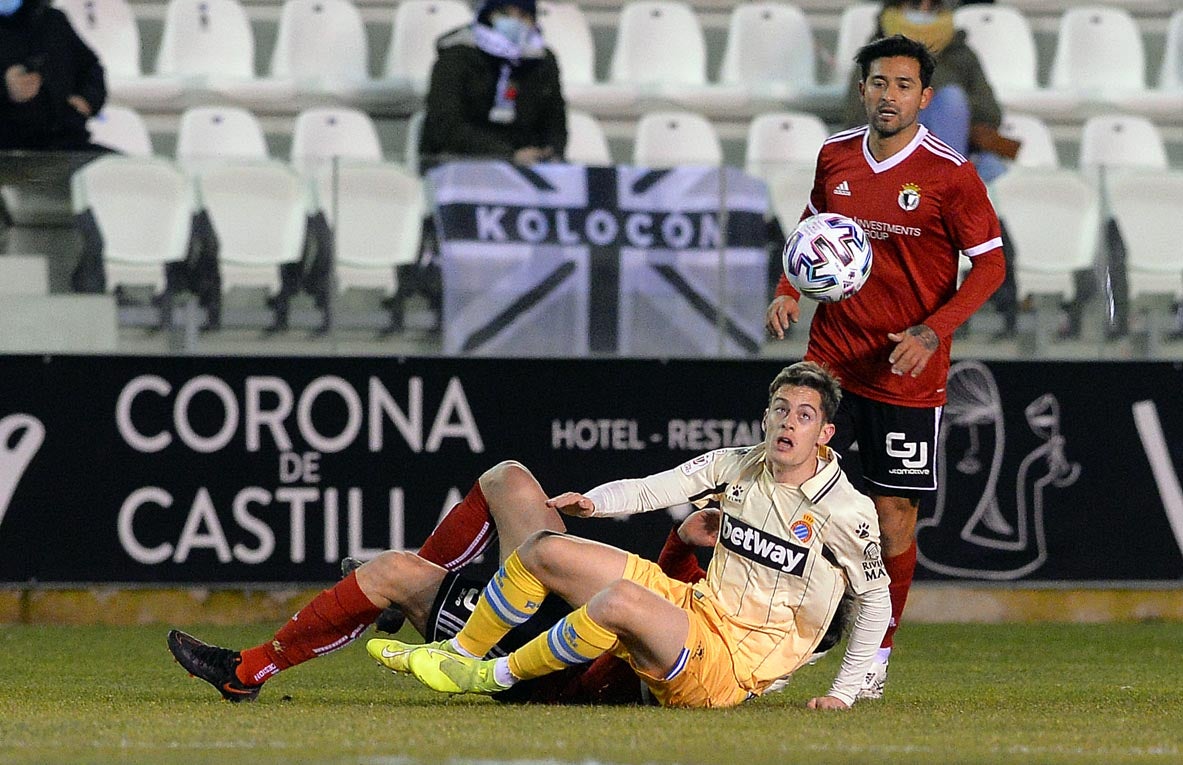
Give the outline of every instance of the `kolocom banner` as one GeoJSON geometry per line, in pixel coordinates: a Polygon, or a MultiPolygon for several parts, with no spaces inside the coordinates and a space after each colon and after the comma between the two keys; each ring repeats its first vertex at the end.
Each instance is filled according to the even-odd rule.
{"type": "MultiPolygon", "coordinates": [[[[119,582],[216,584],[331,581],[342,556],[369,557],[389,547],[416,549],[483,470],[503,459],[517,459],[530,467],[550,494],[663,470],[711,449],[758,442],[768,383],[783,364],[770,361],[515,360],[283,358],[5,357],[0,400],[0,581],[11,583],[119,582]]],[[[952,368],[940,450],[932,456],[920,444],[888,443],[909,470],[936,470],[943,490],[921,510],[919,578],[977,580],[1176,580],[1183,576],[1183,406],[1183,371],[1169,364],[959,363],[952,368]]],[[[653,557],[685,506],[620,520],[571,521],[573,531],[653,557]]]]}

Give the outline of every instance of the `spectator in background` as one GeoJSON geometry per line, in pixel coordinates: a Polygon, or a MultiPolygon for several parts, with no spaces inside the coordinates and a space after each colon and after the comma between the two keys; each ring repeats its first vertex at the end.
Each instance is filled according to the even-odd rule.
{"type": "Polygon", "coordinates": [[[0,94],[0,150],[50,150],[109,151],[91,143],[86,121],[101,109],[106,99],[103,69],[97,57],[75,32],[64,14],[43,0],[0,0],[0,69],[3,73],[4,87],[0,94]]]}
{"type": "MultiPolygon", "coordinates": [[[[978,58],[966,41],[966,33],[954,27],[952,0],[885,0],[874,39],[899,34],[923,43],[934,54],[936,65],[931,85],[934,93],[931,103],[921,112],[920,122],[953,148],[973,161],[984,182],[989,183],[1007,171],[1004,160],[1014,160],[1021,144],[1000,134],[1002,111],[978,58]]],[[[1004,319],[1003,336],[1014,334],[1017,321],[1017,292],[1013,274],[1014,246],[1004,227],[1003,232],[1007,268],[1005,281],[990,300],[1004,319]]],[[[863,125],[866,119],[856,80],[852,81],[848,96],[846,114],[848,126],[863,125]]]]}
{"type": "Polygon", "coordinates": [[[453,157],[503,158],[524,165],[563,158],[567,140],[566,109],[560,85],[558,63],[553,53],[546,47],[537,25],[535,0],[486,0],[478,11],[476,22],[443,35],[437,43],[438,57],[432,71],[420,150],[424,169],[453,157]]]}

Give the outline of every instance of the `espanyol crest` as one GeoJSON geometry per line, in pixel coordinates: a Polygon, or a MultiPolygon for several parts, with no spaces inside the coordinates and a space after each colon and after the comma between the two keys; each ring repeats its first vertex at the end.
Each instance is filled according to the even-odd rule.
{"type": "Polygon", "coordinates": [[[921,199],[920,188],[917,184],[907,183],[902,186],[898,196],[898,204],[904,210],[909,212],[914,210],[919,206],[921,199]]]}

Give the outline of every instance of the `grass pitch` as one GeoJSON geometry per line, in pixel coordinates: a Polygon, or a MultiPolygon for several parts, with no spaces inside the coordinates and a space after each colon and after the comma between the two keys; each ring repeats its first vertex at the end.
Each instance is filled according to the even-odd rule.
{"type": "MultiPolygon", "coordinates": [[[[801,671],[784,692],[725,711],[504,706],[479,697],[447,698],[374,665],[360,643],[270,680],[256,704],[226,704],[208,685],[188,677],[165,650],[165,627],[0,626],[0,763],[363,763],[369,765],[415,765],[419,763],[696,763],[710,764],[1030,762],[1047,763],[1183,763],[1183,623],[1104,625],[906,625],[899,637],[886,698],[836,714],[803,709],[805,699],[825,692],[841,657],[834,655],[801,671]]],[[[253,645],[270,636],[269,626],[186,628],[203,639],[231,646],[253,645]]]]}

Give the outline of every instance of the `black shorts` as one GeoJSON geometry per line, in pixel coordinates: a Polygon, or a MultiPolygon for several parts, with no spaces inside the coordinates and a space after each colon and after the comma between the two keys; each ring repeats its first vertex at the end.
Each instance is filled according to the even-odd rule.
{"type": "Polygon", "coordinates": [[[836,432],[829,444],[844,457],[844,466],[849,474],[853,473],[854,456],[861,465],[862,490],[869,494],[919,499],[937,490],[937,443],[943,407],[915,408],[877,402],[845,390],[835,420],[836,432]],[[857,443],[857,454],[851,445],[857,443]]]}

